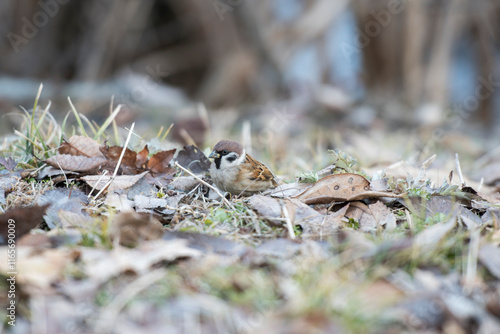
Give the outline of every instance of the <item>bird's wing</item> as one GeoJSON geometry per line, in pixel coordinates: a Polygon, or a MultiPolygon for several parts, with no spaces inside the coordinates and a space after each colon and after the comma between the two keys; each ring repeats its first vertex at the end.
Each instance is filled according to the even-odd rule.
{"type": "Polygon", "coordinates": [[[276,186],[278,185],[275,179],[275,176],[267,166],[251,157],[250,155],[246,154],[246,162],[252,167],[250,179],[252,180],[271,181],[272,181],[273,185],[276,186]]]}

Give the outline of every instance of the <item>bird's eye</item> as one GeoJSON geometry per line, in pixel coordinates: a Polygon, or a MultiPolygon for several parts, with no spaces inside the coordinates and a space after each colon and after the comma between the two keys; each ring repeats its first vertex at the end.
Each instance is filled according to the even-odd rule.
{"type": "Polygon", "coordinates": [[[226,149],[225,148],[222,152],[222,155],[227,155],[228,154],[228,150],[226,149]]]}

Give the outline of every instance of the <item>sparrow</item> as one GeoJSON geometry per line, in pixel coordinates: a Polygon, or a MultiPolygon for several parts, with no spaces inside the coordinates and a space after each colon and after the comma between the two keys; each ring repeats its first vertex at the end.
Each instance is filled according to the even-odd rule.
{"type": "Polygon", "coordinates": [[[214,183],[218,189],[229,193],[233,195],[239,195],[248,196],[278,186],[274,175],[266,165],[256,160],[246,153],[242,145],[236,141],[226,140],[221,140],[215,145],[213,150],[209,157],[214,159],[210,167],[210,174],[214,183]]]}

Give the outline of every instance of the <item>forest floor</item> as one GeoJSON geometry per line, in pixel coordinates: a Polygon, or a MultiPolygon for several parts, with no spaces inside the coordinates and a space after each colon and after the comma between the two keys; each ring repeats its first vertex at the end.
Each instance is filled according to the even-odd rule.
{"type": "Polygon", "coordinates": [[[53,118],[49,106],[37,107],[38,97],[32,112],[20,111],[25,119],[19,128],[2,139],[0,159],[0,276],[0,300],[4,331],[19,333],[152,333],[500,333],[500,197],[496,185],[500,178],[499,153],[456,131],[424,142],[413,139],[437,132],[389,131],[383,128],[337,133],[323,132],[270,140],[269,133],[242,136],[247,145],[256,140],[253,155],[268,164],[280,180],[280,187],[251,197],[221,197],[210,181],[207,156],[214,142],[231,134],[213,126],[210,141],[201,147],[173,144],[169,128],[154,128],[146,133],[135,132],[133,124],[121,130],[114,121],[121,107],[110,110],[110,115],[100,126],[79,114],[75,108],[63,119],[53,118]]]}

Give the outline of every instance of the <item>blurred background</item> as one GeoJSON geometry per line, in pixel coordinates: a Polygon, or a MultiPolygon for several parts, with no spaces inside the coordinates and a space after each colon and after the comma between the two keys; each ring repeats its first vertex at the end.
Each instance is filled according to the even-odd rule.
{"type": "Polygon", "coordinates": [[[142,133],[175,123],[170,137],[178,142],[210,145],[222,137],[249,138],[256,149],[268,147],[279,160],[281,147],[313,150],[318,144],[330,148],[351,144],[359,152],[380,161],[379,149],[372,149],[373,142],[388,148],[387,140],[403,148],[386,159],[391,160],[407,157],[417,151],[417,159],[433,152],[435,144],[445,144],[455,151],[467,148],[479,155],[498,144],[495,135],[500,127],[500,0],[268,0],[254,1],[246,0],[2,0],[0,4],[0,95],[1,133],[11,132],[17,117],[8,116],[20,106],[31,109],[40,83],[44,84],[41,101],[42,108],[51,100],[51,113],[61,120],[70,108],[66,97],[70,96],[78,111],[98,123],[109,115],[111,101],[126,105],[117,117],[118,125],[127,126],[135,119],[142,133]],[[409,141],[389,139],[398,133],[409,141]]]}

